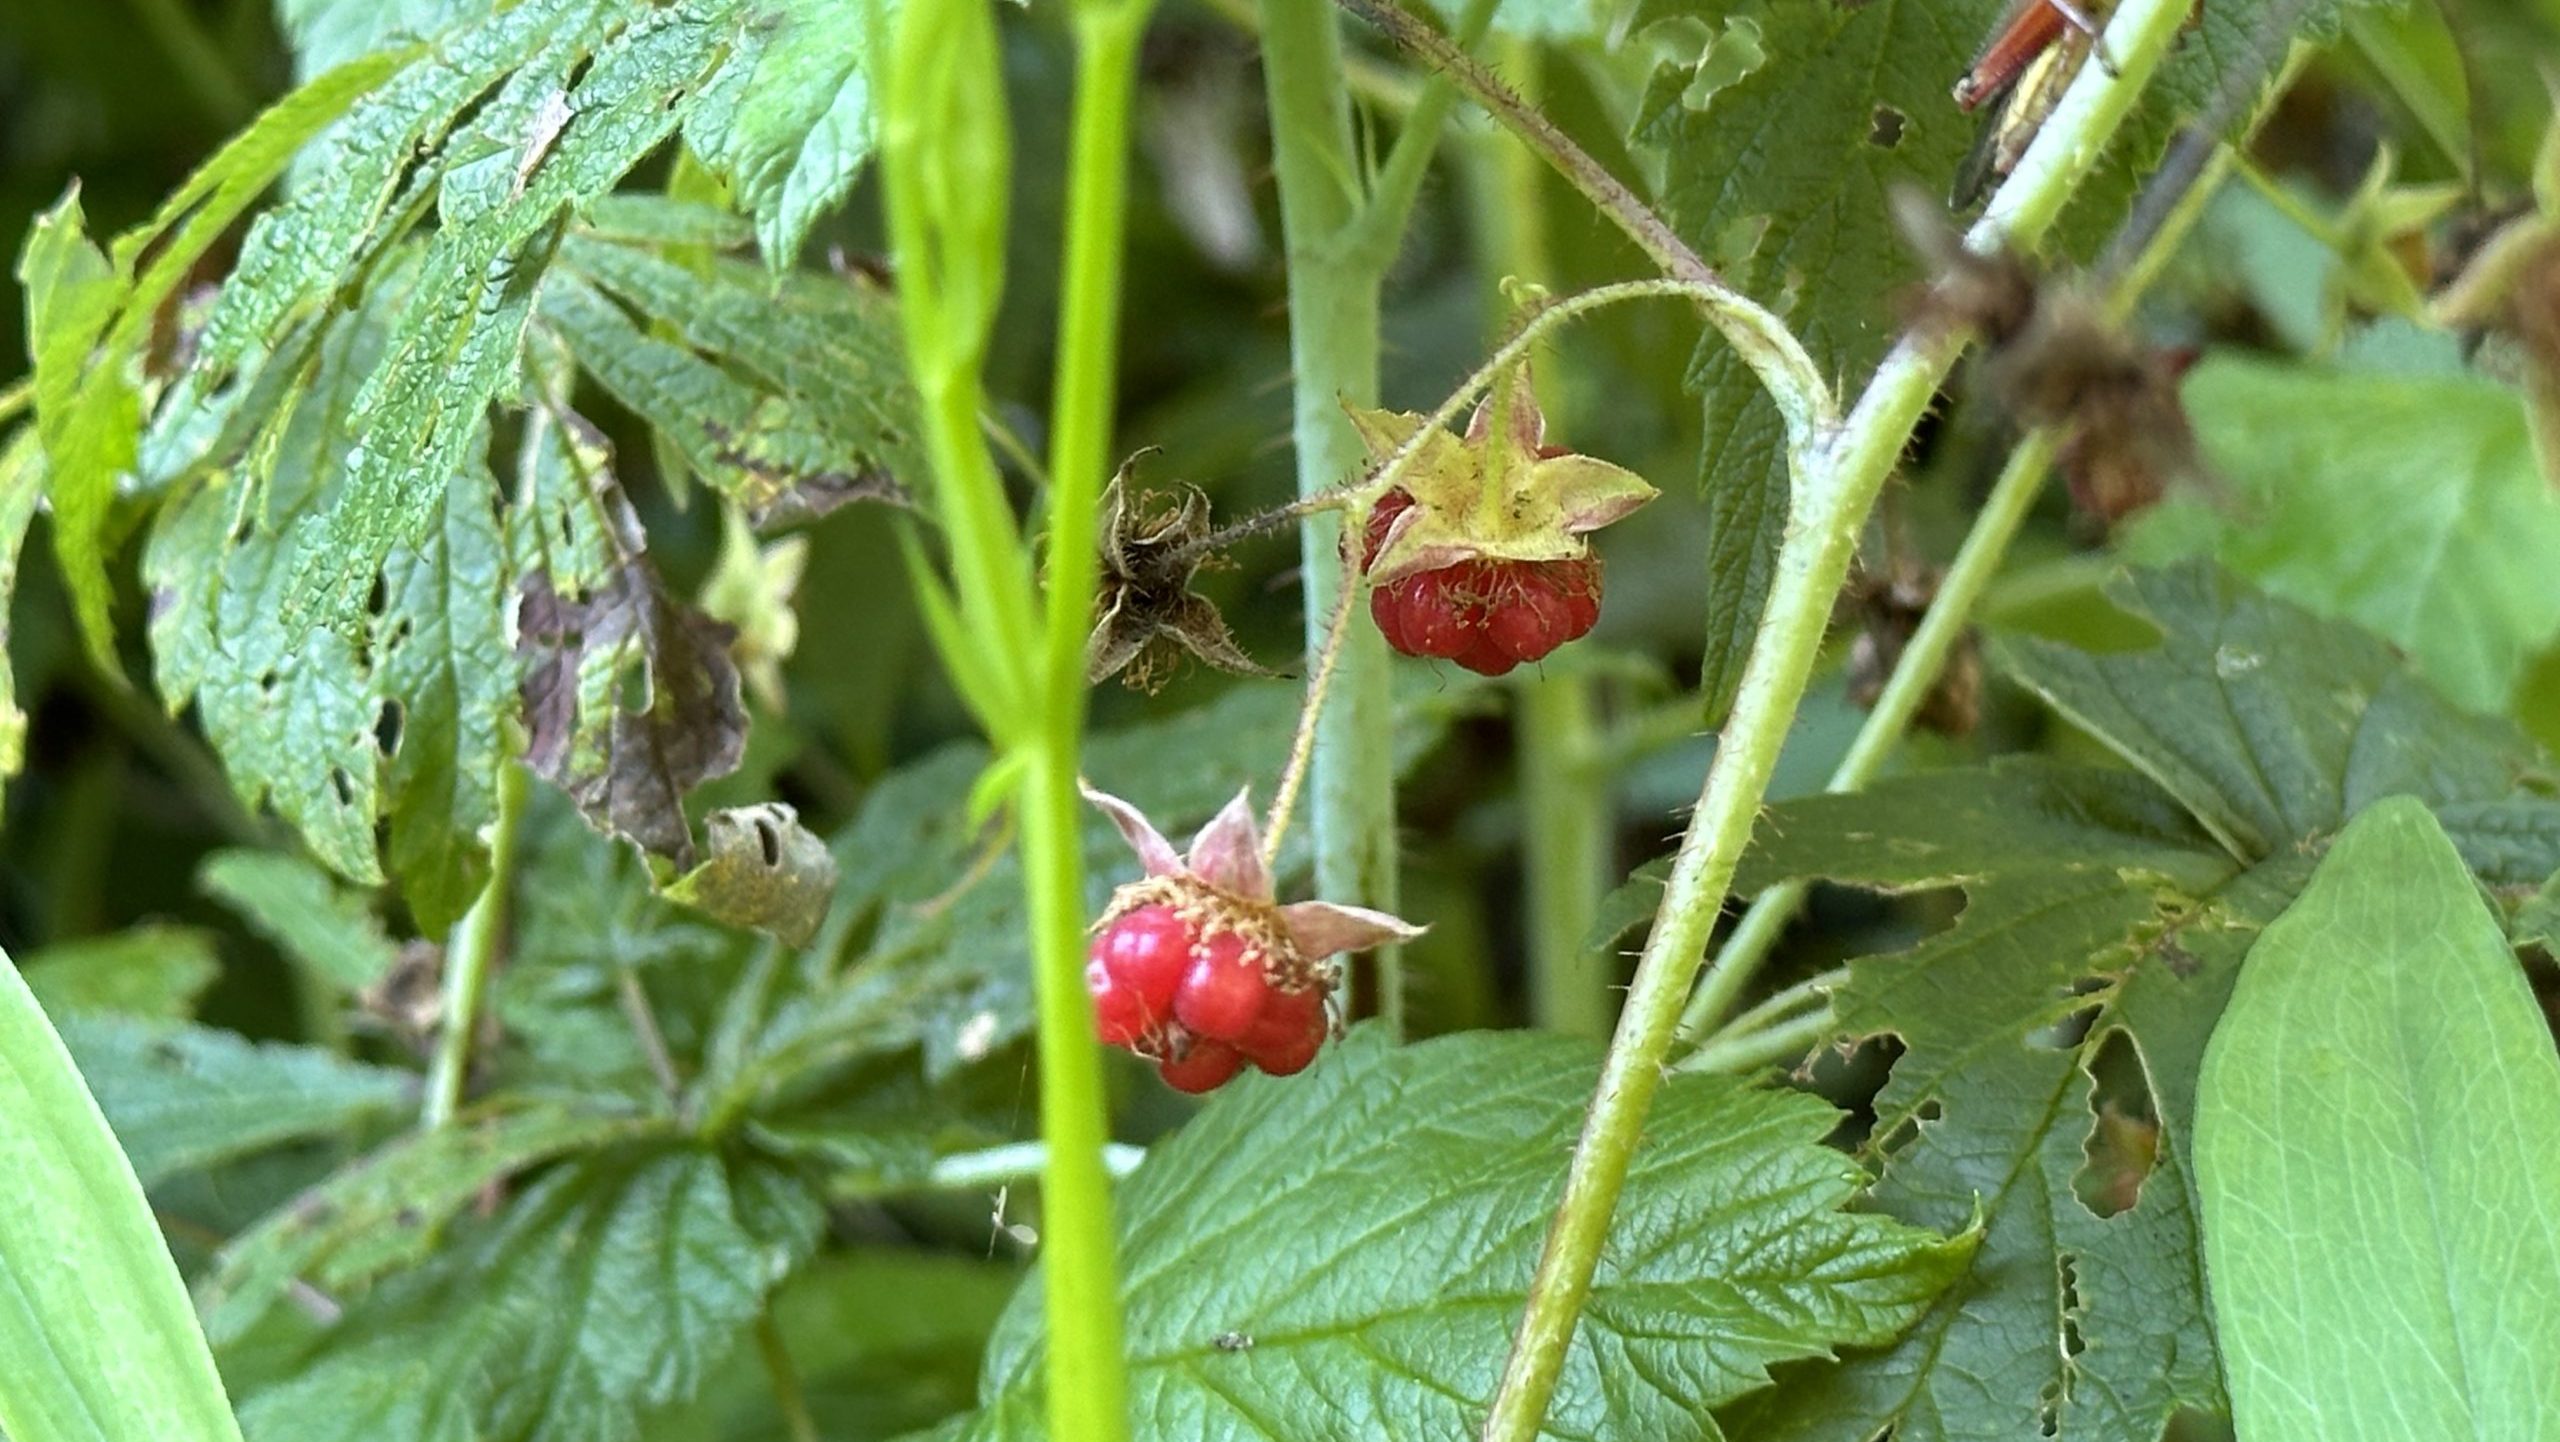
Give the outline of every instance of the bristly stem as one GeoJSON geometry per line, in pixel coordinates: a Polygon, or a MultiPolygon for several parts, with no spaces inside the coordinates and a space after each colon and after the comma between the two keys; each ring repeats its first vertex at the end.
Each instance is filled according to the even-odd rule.
{"type": "MultiPolygon", "coordinates": [[[[2002,469],[1883,690],[1825,786],[1830,792],[1856,791],[1873,779],[1895,750],[1963,635],[2038,497],[2055,458],[2058,438],[2047,431],[2023,437],[2002,469]]],[[[1741,995],[1794,916],[1809,889],[1803,882],[1786,882],[1760,893],[1728,936],[1684,1010],[1678,1032],[1683,1039],[1695,1038],[1741,995]]],[[[2123,321],[2185,240],[2238,161],[2240,145],[2218,144],[2159,218],[2120,272],[2108,278],[2107,309],[2112,320],[2123,321]]],[[[2302,62],[2299,51],[2281,72],[2268,94],[2281,95],[2302,62]]]]}
{"type": "MultiPolygon", "coordinates": [[[[1961,349],[1963,336],[1930,329],[1908,335],[1887,355],[1848,418],[1794,455],[1794,506],[1733,711],[1678,852],[1598,1084],[1532,1284],[1529,1299],[1483,1433],[1486,1442],[1529,1442],[1539,1434],[1560,1375],[1685,1001],[1790,724],[1800,705],[1860,528],[1909,436],[1961,349]]],[[[2102,154],[2188,13],[2190,0],[2125,0],[2106,33],[2118,70],[2085,65],[1967,242],[1983,249],[2009,240],[2031,248],[2102,154]]]]}
{"type": "Polygon", "coordinates": [[[1355,533],[1347,528],[1342,532],[1346,554],[1341,558],[1345,582],[1339,589],[1333,615],[1306,692],[1290,751],[1272,801],[1262,839],[1262,860],[1267,870],[1275,865],[1315,748],[1319,722],[1329,689],[1340,660],[1349,623],[1362,593],[1360,564],[1357,555],[1348,553],[1355,533]]]}
{"type": "Polygon", "coordinates": [[[524,767],[509,760],[500,767],[490,846],[490,873],[482,891],[456,927],[448,946],[442,979],[441,1027],[426,1086],[422,1125],[432,1130],[451,1122],[465,1091],[487,981],[504,947],[509,924],[509,901],[529,783],[524,767]]]}

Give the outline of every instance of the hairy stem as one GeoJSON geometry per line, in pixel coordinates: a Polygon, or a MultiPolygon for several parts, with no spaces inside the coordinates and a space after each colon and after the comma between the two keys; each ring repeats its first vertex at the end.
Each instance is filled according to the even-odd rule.
{"type": "MultiPolygon", "coordinates": [[[[1830,792],[1855,791],[1871,781],[1894,752],[1966,630],[2032,508],[2054,461],[2059,439],[2049,431],[2030,434],[2012,452],[1866,720],[1826,784],[1830,792]]],[[[1681,1037],[1695,1037],[1738,998],[1801,907],[1809,887],[1788,881],[1757,896],[1722,946],[1681,1016],[1681,1037]]],[[[2112,319],[2122,322],[2185,240],[2238,160],[2239,146],[2221,144],[2192,176],[2120,274],[2112,276],[2105,304],[2112,319]]],[[[2280,95],[2301,62],[2297,55],[2269,93],[2280,95]]]]}
{"type": "MultiPolygon", "coordinates": [[[[1596,740],[1596,679],[1582,668],[1566,667],[1520,677],[1513,694],[1515,769],[1523,814],[1521,846],[1527,928],[1529,1016],[1534,1026],[1593,1039],[1605,1037],[1614,1010],[1613,975],[1584,956],[1583,942],[1610,881],[1614,861],[1609,788],[1588,762],[1596,740]]],[[[1508,325],[1507,279],[1549,284],[1554,278],[1540,159],[1498,127],[1475,136],[1466,156],[1488,328],[1497,342],[1508,325]]],[[[1493,60],[1533,108],[1542,90],[1541,50],[1526,38],[1505,35],[1494,40],[1493,60]]],[[[1532,373],[1545,413],[1561,413],[1560,366],[1549,360],[1532,373]]]]}
{"type": "MultiPolygon", "coordinates": [[[[1343,404],[1373,405],[1378,395],[1380,286],[1388,259],[1360,253],[1353,239],[1366,211],[1338,29],[1326,0],[1262,0],[1263,55],[1287,265],[1293,392],[1292,430],[1299,494],[1313,497],[1360,473],[1366,455],[1341,410],[1343,404]]],[[[1317,895],[1393,911],[1397,897],[1395,814],[1387,738],[1393,723],[1388,658],[1380,636],[1354,627],[1343,639],[1332,703],[1316,720],[1312,808],[1317,895]]],[[[1322,653],[1346,579],[1340,563],[1343,515],[1324,510],[1304,517],[1300,528],[1305,642],[1310,655],[1322,653]]],[[[1402,1027],[1401,961],[1395,947],[1378,953],[1380,1009],[1392,1027],[1402,1027]]]]}
{"type": "Polygon", "coordinates": [[[456,927],[448,945],[442,976],[441,1027],[426,1086],[422,1125],[431,1129],[450,1123],[465,1090],[487,980],[504,947],[508,926],[509,895],[516,863],[529,784],[525,768],[513,762],[503,764],[498,777],[497,810],[490,843],[490,875],[481,893],[456,927]]]}
{"type": "MultiPolygon", "coordinates": [[[[1733,711],[1678,853],[1603,1070],[1532,1285],[1529,1300],[1483,1434],[1489,1442],[1528,1442],[1540,1433],[1687,995],[1790,723],[1802,699],[1858,530],[1929,399],[1960,351],[1962,336],[1930,332],[1909,335],[1888,355],[1850,415],[1795,466],[1795,504],[1733,711]]],[[[2188,0],[2126,0],[2106,33],[2118,70],[2085,66],[1968,241],[1976,246],[2035,244],[2103,151],[2188,13],[2188,0]]]]}

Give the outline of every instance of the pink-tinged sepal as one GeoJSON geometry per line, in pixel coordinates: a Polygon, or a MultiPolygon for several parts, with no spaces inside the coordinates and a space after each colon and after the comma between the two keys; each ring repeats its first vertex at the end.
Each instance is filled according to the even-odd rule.
{"type": "Polygon", "coordinates": [[[1393,942],[1409,940],[1422,935],[1426,928],[1377,910],[1320,901],[1304,901],[1281,907],[1282,922],[1302,958],[1312,962],[1339,953],[1364,951],[1393,942]]]}
{"type": "Polygon", "coordinates": [[[1182,861],[1170,843],[1136,807],[1118,797],[1100,791],[1089,782],[1079,779],[1079,789],[1086,800],[1104,813],[1136,853],[1146,874],[1152,877],[1180,874],[1184,869],[1182,861]]]}
{"type": "Polygon", "coordinates": [[[1259,831],[1247,788],[1241,791],[1196,834],[1185,861],[1190,874],[1218,889],[1253,901],[1270,902],[1274,894],[1271,877],[1262,860],[1259,831]]]}

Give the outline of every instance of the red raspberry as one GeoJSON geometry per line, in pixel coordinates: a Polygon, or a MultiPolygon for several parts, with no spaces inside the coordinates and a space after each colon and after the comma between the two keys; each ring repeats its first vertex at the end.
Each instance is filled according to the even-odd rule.
{"type": "Polygon", "coordinates": [[[1176,991],[1192,956],[1193,928],[1172,906],[1159,904],[1138,907],[1114,919],[1094,940],[1084,978],[1095,1004],[1099,1037],[1107,1044],[1137,1050],[1147,1049],[1147,1038],[1172,1019],[1176,991]]]}
{"type": "Polygon", "coordinates": [[[1273,992],[1251,1030],[1235,1045],[1258,1068],[1273,1076],[1292,1075],[1308,1066],[1320,1051],[1329,1031],[1325,989],[1318,987],[1297,992],[1273,992]]]}
{"type": "MultiPolygon", "coordinates": [[[[1597,557],[1550,561],[1472,560],[1403,577],[1371,590],[1372,618],[1391,647],[1404,655],[1449,659],[1479,674],[1499,677],[1523,662],[1536,661],[1593,629],[1599,615],[1601,580],[1597,557]]],[[[1413,503],[1401,490],[1389,492],[1372,511],[1366,537],[1367,559],[1374,560],[1395,518],[1413,503]]]]}
{"type": "Polygon", "coordinates": [[[1224,1042],[1239,1042],[1251,1029],[1273,991],[1267,968],[1272,960],[1235,930],[1215,933],[1192,949],[1191,959],[1173,999],[1174,1016],[1192,1033],[1224,1042]]]}
{"type": "Polygon", "coordinates": [[[1168,1085],[1184,1093],[1199,1094],[1213,1090],[1234,1077],[1246,1063],[1244,1055],[1228,1043],[1207,1039],[1193,1039],[1177,1056],[1167,1056],[1159,1062],[1160,1074],[1168,1085]]]}

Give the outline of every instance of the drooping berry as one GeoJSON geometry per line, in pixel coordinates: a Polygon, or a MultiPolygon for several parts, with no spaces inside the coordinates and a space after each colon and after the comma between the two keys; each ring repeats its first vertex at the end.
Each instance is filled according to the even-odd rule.
{"type": "Polygon", "coordinates": [[[1096,938],[1089,953],[1085,981],[1095,1003],[1099,1036],[1106,1044],[1140,1050],[1150,1033],[1159,1030],[1172,1019],[1176,992],[1192,957],[1194,929],[1172,906],[1159,904],[1138,907],[1115,917],[1096,938]]]}
{"type": "Polygon", "coordinates": [[[1241,794],[1200,832],[1186,856],[1179,855],[1134,807],[1087,787],[1086,795],[1112,819],[1140,856],[1147,876],[1120,888],[1097,928],[1086,971],[1101,1040],[1156,1059],[1169,1086],[1201,1093],[1224,1083],[1250,1062],[1275,1075],[1292,1074],[1313,1062],[1329,1031],[1326,1003],[1338,975],[1331,956],[1419,934],[1421,929],[1376,911],[1321,902],[1277,903],[1247,798],[1241,794]]]}
{"type": "Polygon", "coordinates": [[[1166,1082],[1177,1090],[1193,1094],[1206,1093],[1233,1078],[1246,1064],[1246,1057],[1232,1045],[1199,1037],[1185,1043],[1179,1055],[1170,1055],[1159,1061],[1159,1072],[1166,1082]]]}
{"type": "Polygon", "coordinates": [[[1320,1051],[1330,1029],[1324,989],[1312,988],[1300,992],[1273,992],[1251,1030],[1236,1043],[1238,1049],[1260,1069],[1274,1076],[1288,1076],[1304,1069],[1320,1051]]]}
{"type": "MultiPolygon", "coordinates": [[[[1590,631],[1598,619],[1601,593],[1600,565],[1595,556],[1553,560],[1476,559],[1406,575],[1371,589],[1371,615],[1391,647],[1404,655],[1447,659],[1480,674],[1499,677],[1523,663],[1536,661],[1590,631]]],[[[1373,509],[1367,533],[1367,559],[1374,561],[1395,520],[1412,502],[1400,491],[1392,491],[1373,509]]]]}

